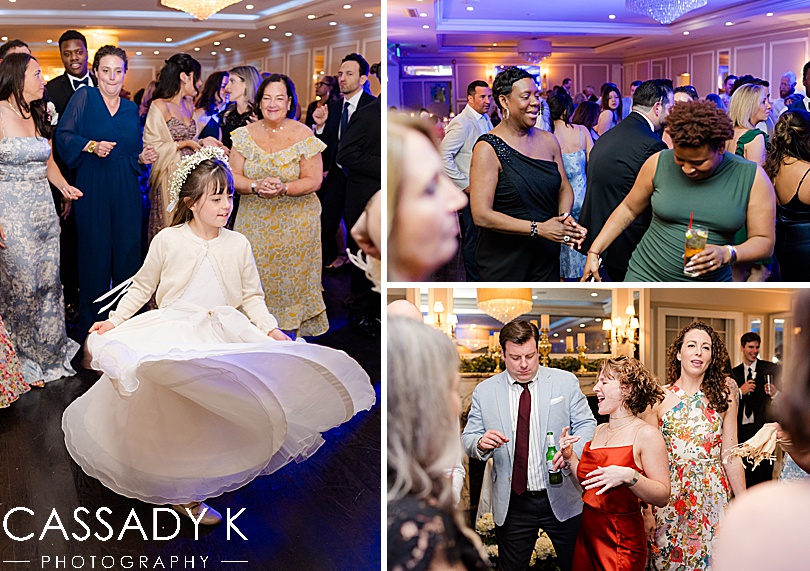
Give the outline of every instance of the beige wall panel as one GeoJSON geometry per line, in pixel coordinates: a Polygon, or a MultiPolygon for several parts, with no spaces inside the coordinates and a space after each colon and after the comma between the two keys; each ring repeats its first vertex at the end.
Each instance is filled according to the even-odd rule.
{"type": "Polygon", "coordinates": [[[581,89],[589,85],[593,86],[598,98],[599,94],[599,90],[604,83],[608,81],[608,70],[609,66],[606,64],[582,64],[580,67],[581,85],[581,89]]]}
{"type": "Polygon", "coordinates": [[[738,76],[746,74],[751,74],[757,77],[765,77],[765,43],[761,44],[735,47],[733,61],[731,69],[733,74],[738,76]]]}
{"type": "Polygon", "coordinates": [[[802,80],[801,76],[804,63],[808,60],[808,40],[807,37],[777,42],[772,42],[770,48],[770,61],[769,78],[771,85],[771,98],[776,99],[779,97],[778,92],[778,87],[782,74],[788,71],[793,71],[797,77],[797,88],[802,89],[802,80]]]}
{"type": "Polygon", "coordinates": [[[692,55],[691,74],[691,82],[702,98],[707,94],[713,91],[715,73],[714,52],[697,53],[692,55]]]}
{"type": "Polygon", "coordinates": [[[307,105],[312,98],[312,94],[314,91],[312,79],[312,61],[311,50],[307,49],[299,52],[293,52],[288,54],[288,62],[289,70],[287,74],[295,85],[303,115],[307,105]]]}

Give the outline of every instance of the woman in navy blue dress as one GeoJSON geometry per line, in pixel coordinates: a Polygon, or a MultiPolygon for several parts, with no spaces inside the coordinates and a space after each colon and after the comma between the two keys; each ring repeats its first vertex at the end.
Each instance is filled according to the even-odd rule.
{"type": "Polygon", "coordinates": [[[78,233],[80,308],[79,329],[84,335],[95,321],[106,319],[106,315],[98,316],[100,305],[92,301],[109,290],[111,283],[117,284],[133,276],[140,267],[142,205],[138,179],[142,165],[152,163],[157,155],[152,147],[143,147],[137,105],[120,97],[127,65],[126,51],[114,46],[104,46],[97,51],[92,66],[98,80],[98,86],[79,89],[70,100],[60,121],[56,136],[59,153],[68,166],[76,171],[76,186],[83,190],[84,198],[74,206],[78,233]]]}

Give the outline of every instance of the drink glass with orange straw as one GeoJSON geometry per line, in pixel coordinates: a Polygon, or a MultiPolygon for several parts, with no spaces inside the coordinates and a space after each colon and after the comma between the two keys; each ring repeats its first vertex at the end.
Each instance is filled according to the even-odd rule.
{"type": "Polygon", "coordinates": [[[689,263],[692,257],[705,249],[709,232],[708,229],[702,226],[693,224],[693,213],[690,211],[690,221],[685,233],[684,271],[684,275],[691,277],[697,277],[699,274],[687,270],[685,266],[689,263]]]}

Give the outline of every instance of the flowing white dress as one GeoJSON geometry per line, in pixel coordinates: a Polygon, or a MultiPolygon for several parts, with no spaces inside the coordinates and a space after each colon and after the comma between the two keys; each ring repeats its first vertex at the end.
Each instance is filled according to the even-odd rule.
{"type": "Polygon", "coordinates": [[[91,334],[87,340],[93,368],[104,373],[96,384],[66,409],[62,423],[68,451],[85,472],[119,494],[156,504],[178,504],[201,500],[241,487],[258,476],[271,473],[293,460],[304,461],[324,443],[320,433],[345,422],[360,410],[369,410],[376,399],[368,376],[357,362],[341,351],[302,342],[275,341],[263,334],[240,311],[228,306],[210,262],[206,257],[183,296],[167,307],[136,316],[103,335],[91,334]]]}

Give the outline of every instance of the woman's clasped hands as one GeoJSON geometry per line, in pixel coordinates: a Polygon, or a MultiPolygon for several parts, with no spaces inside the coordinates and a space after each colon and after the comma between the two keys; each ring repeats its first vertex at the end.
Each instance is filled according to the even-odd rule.
{"type": "Polygon", "coordinates": [[[577,223],[575,219],[568,213],[549,219],[545,222],[538,224],[538,233],[550,240],[572,248],[580,249],[581,245],[587,234],[587,229],[577,223]]]}

